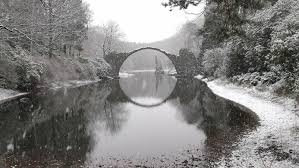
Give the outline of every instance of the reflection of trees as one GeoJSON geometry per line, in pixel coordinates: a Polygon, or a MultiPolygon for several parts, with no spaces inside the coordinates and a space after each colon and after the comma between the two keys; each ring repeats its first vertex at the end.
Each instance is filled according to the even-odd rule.
{"type": "Polygon", "coordinates": [[[192,78],[182,78],[177,80],[176,86],[174,90],[171,95],[171,97],[179,97],[180,101],[180,103],[184,104],[189,102],[194,99],[195,95],[196,95],[197,89],[200,89],[202,84],[203,85],[206,83],[200,83],[195,80],[192,78]]]}
{"type": "Polygon", "coordinates": [[[210,125],[217,125],[217,128],[221,129],[225,129],[229,127],[236,126],[242,126],[246,125],[251,127],[256,126],[257,122],[257,116],[255,113],[243,106],[223,98],[216,95],[208,88],[207,84],[199,80],[190,78],[185,80],[178,80],[174,91],[172,92],[171,97],[172,99],[177,97],[182,110],[185,121],[190,124],[196,124],[198,120],[203,122],[198,125],[200,127],[207,127],[210,125]],[[199,117],[203,118],[205,119],[199,119],[199,117]],[[199,112],[202,115],[198,115],[199,112]]]}
{"type": "Polygon", "coordinates": [[[126,113],[126,112],[122,105],[117,103],[118,104],[112,104],[111,102],[107,101],[105,101],[104,110],[105,115],[106,129],[108,129],[112,135],[113,134],[114,134],[121,130],[121,128],[123,124],[126,120],[126,119],[122,114],[126,113]]]}
{"type": "MultiPolygon", "coordinates": [[[[22,167],[27,167],[29,163],[35,165],[43,164],[47,165],[54,161],[54,162],[66,165],[71,164],[72,161],[83,160],[85,159],[85,154],[89,149],[89,137],[86,133],[86,122],[83,110],[76,111],[72,111],[58,115],[54,115],[48,119],[40,122],[32,122],[33,117],[30,116],[35,113],[37,109],[33,109],[29,112],[20,107],[18,113],[27,113],[27,120],[15,118],[12,122],[17,125],[6,125],[1,128],[1,134],[3,138],[1,141],[1,152],[3,155],[6,151],[6,145],[11,144],[14,151],[13,155],[7,161],[9,165],[19,165],[22,167]],[[7,129],[12,131],[3,133],[7,129]],[[23,125],[23,128],[18,127],[18,125],[23,125]]],[[[29,101],[25,103],[20,103],[19,106],[23,106],[25,104],[30,104],[31,108],[33,103],[29,101]]],[[[13,109],[6,109],[8,112],[13,109]]],[[[10,103],[17,103],[15,101],[10,103]]]]}
{"type": "Polygon", "coordinates": [[[157,95],[160,84],[161,86],[162,78],[163,78],[162,74],[156,73],[155,74],[155,92],[157,95]]]}
{"type": "Polygon", "coordinates": [[[178,97],[178,100],[172,101],[173,105],[180,109],[182,116],[186,123],[196,125],[197,128],[203,130],[207,136],[206,145],[205,156],[211,161],[219,159],[224,156],[231,154],[233,144],[237,142],[245,133],[256,128],[259,123],[257,115],[255,113],[243,106],[223,98],[216,95],[209,89],[205,83],[196,79],[189,79],[187,80],[178,80],[177,85],[172,95],[174,97],[178,97]]]}
{"type": "Polygon", "coordinates": [[[106,123],[106,130],[114,133],[121,129],[123,122],[125,122],[125,112],[121,106],[115,105],[106,100],[111,91],[111,85],[102,83],[104,84],[85,86],[77,88],[73,88],[57,90],[30,96],[26,99],[12,101],[0,105],[0,155],[5,154],[7,149],[7,145],[10,144],[14,147],[14,152],[9,154],[11,159],[8,164],[26,164],[34,161],[38,164],[51,164],[48,162],[58,162],[65,165],[74,164],[79,160],[83,163],[87,153],[91,147],[91,139],[89,133],[89,125],[96,120],[99,122],[106,123]],[[108,108],[107,104],[111,105],[108,108]]]}

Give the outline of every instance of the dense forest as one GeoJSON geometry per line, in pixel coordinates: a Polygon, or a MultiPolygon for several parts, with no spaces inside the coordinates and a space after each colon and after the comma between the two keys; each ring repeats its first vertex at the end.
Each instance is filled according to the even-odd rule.
{"type": "MultiPolygon", "coordinates": [[[[197,30],[196,35],[203,38],[201,50],[198,55],[198,59],[201,64],[201,68],[204,75],[211,78],[226,78],[235,83],[252,86],[264,86],[269,87],[273,91],[279,94],[291,94],[299,92],[299,0],[205,0],[206,5],[204,13],[205,20],[203,28],[197,30]]],[[[186,9],[191,5],[198,5],[202,0],[172,0],[162,5],[171,9],[178,8],[182,10],[186,9]]]]}
{"type": "MultiPolygon", "coordinates": [[[[196,6],[200,3],[205,3],[205,10],[195,20],[186,22],[174,36],[164,40],[147,44],[143,43],[126,42],[122,40],[123,34],[117,23],[111,22],[101,26],[90,26],[91,15],[87,4],[79,0],[1,0],[0,5],[0,55],[0,87],[21,90],[30,90],[38,84],[50,83],[56,81],[86,79],[95,79],[106,74],[109,68],[103,57],[108,54],[115,52],[127,52],[140,47],[149,46],[160,48],[169,52],[177,54],[181,48],[186,48],[192,51],[197,57],[202,74],[209,78],[224,78],[239,84],[253,86],[265,86],[280,94],[290,94],[299,92],[299,30],[299,4],[298,0],[195,0],[170,0],[162,5],[171,10],[178,8],[185,11],[191,4],[196,6]]],[[[148,68],[144,63],[153,62],[148,53],[144,52],[145,57],[127,60],[128,69],[134,69],[148,68]]],[[[166,65],[170,62],[163,58],[162,62],[166,65]]]]}
{"type": "Polygon", "coordinates": [[[83,42],[87,40],[89,31],[88,27],[90,20],[90,12],[87,4],[83,3],[82,0],[0,0],[0,59],[0,87],[5,88],[24,91],[28,91],[33,89],[40,84],[44,85],[52,82],[68,80],[96,79],[99,76],[103,75],[107,69],[106,63],[101,59],[89,59],[89,56],[84,58],[84,46],[83,42]]]}

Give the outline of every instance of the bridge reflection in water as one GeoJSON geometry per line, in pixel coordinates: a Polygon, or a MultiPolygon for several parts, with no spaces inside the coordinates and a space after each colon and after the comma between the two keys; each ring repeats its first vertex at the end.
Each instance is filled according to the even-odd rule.
{"type": "Polygon", "coordinates": [[[121,164],[121,162],[115,162],[115,158],[137,159],[154,156],[158,159],[162,155],[173,154],[192,145],[198,149],[198,155],[202,155],[203,165],[208,165],[213,160],[217,160],[229,155],[240,139],[258,126],[258,117],[254,112],[240,105],[213,94],[204,82],[193,78],[179,79],[164,75],[157,76],[153,74],[137,74],[128,78],[74,88],[68,88],[40,93],[0,105],[0,163],[0,167],[18,165],[25,167],[29,165],[41,166],[55,164],[67,166],[81,165],[92,167],[98,166],[98,164],[121,164]]]}

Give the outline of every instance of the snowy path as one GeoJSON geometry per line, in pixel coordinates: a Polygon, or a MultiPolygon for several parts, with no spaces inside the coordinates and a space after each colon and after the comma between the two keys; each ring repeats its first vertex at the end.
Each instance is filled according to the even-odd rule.
{"type": "Polygon", "coordinates": [[[21,96],[28,94],[26,93],[22,93],[15,91],[6,89],[0,88],[0,104],[2,103],[18,97],[21,96]]]}
{"type": "Polygon", "coordinates": [[[239,103],[254,111],[260,118],[261,125],[257,130],[246,136],[239,142],[238,147],[233,153],[232,157],[228,159],[223,159],[221,162],[222,167],[239,167],[284,168],[292,168],[299,167],[299,118],[292,109],[291,104],[291,100],[283,98],[280,98],[276,103],[270,100],[270,96],[264,93],[260,93],[259,95],[251,90],[229,85],[217,84],[217,82],[207,82],[208,86],[212,89],[215,94],[239,103]]]}

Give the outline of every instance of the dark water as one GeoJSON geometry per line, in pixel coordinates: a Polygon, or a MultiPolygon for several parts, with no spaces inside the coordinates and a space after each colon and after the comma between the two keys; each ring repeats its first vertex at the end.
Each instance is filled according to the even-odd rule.
{"type": "Polygon", "coordinates": [[[127,78],[123,78],[75,88],[64,88],[56,90],[50,90],[32,95],[0,105],[0,167],[10,167],[16,165],[16,167],[99,167],[99,165],[117,165],[144,162],[155,162],[162,157],[169,157],[168,163],[173,161],[169,158],[184,157],[184,152],[196,149],[204,158],[218,160],[224,155],[229,155],[238,140],[258,126],[258,119],[255,113],[240,105],[217,96],[207,86],[204,82],[193,78],[179,79],[165,75],[157,75],[151,72],[143,72],[127,78]]]}

